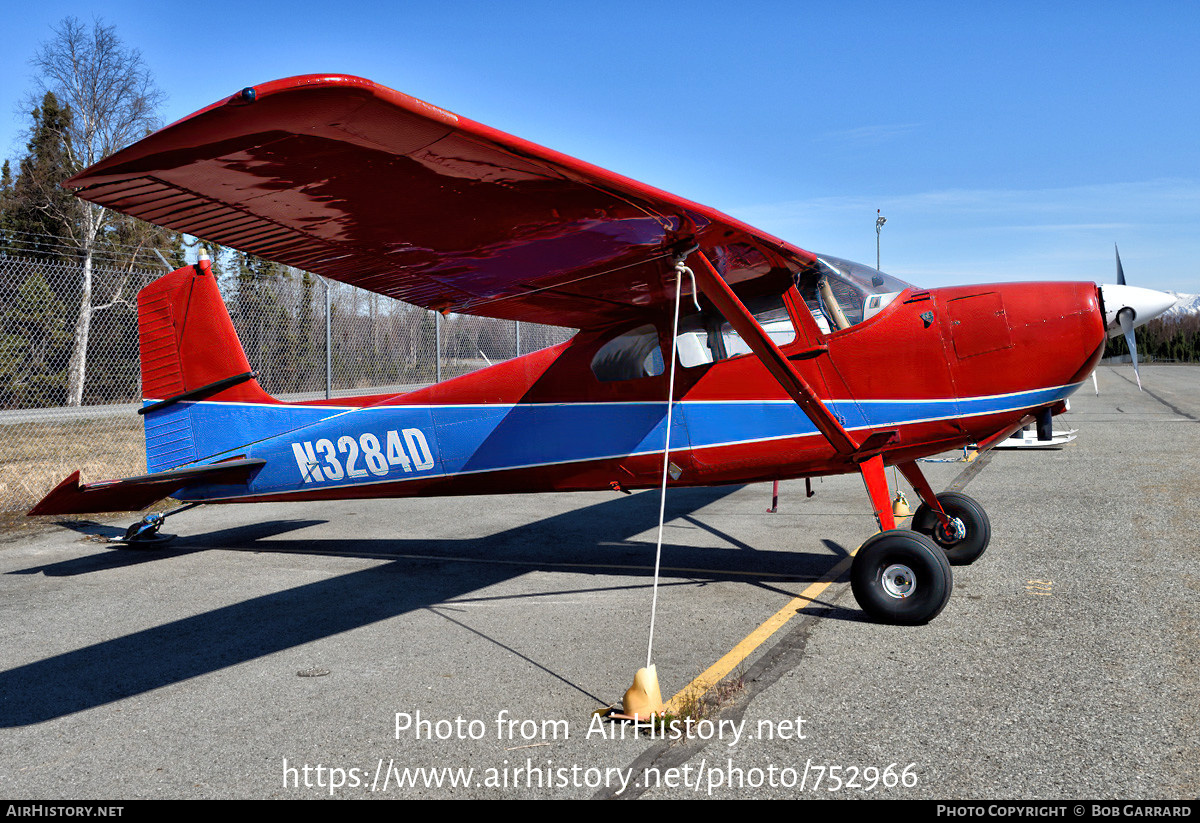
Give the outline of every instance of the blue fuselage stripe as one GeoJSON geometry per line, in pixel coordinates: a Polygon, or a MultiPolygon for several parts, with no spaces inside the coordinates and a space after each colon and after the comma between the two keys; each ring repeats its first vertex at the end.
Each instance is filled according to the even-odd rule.
{"type": "MultiPolygon", "coordinates": [[[[666,403],[575,403],[553,404],[337,407],[240,404],[185,401],[147,416],[147,430],[192,431],[192,455],[208,455],[197,462],[215,462],[237,454],[268,461],[249,486],[191,489],[187,495],[203,498],[254,495],[588,461],[662,451],[666,420],[666,403]]],[[[817,435],[817,429],[794,402],[788,401],[682,401],[675,406],[671,449],[698,449],[755,441],[817,435]]],[[[972,417],[1045,405],[1069,395],[1076,385],[990,397],[929,400],[826,401],[849,430],[895,426],[960,417],[972,417]]],[[[173,438],[147,438],[148,460],[152,472],[169,468],[178,455],[189,453],[173,438]]]]}

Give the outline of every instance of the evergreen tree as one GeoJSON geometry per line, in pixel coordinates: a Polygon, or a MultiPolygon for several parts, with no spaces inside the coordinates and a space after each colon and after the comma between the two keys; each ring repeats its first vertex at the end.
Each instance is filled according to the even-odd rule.
{"type": "Polygon", "coordinates": [[[292,391],[313,391],[324,387],[324,323],[318,323],[315,311],[315,301],[319,299],[323,300],[323,292],[318,299],[315,288],[316,276],[306,272],[300,272],[301,284],[298,309],[296,315],[296,330],[297,344],[295,355],[298,366],[295,384],[292,391]]]}
{"type": "Polygon", "coordinates": [[[281,294],[291,283],[283,266],[243,252],[236,252],[234,256],[235,288],[230,304],[243,347],[252,366],[261,370],[260,383],[269,392],[294,391],[297,383],[298,367],[293,354],[296,348],[295,317],[282,305],[281,294]]]}
{"type": "Polygon", "coordinates": [[[6,159],[0,167],[0,255],[11,254],[10,246],[12,234],[10,225],[12,218],[10,210],[13,199],[14,182],[9,161],[6,159]]]}
{"type": "Polygon", "coordinates": [[[0,313],[0,406],[8,408],[29,408],[61,404],[62,399],[70,338],[65,326],[64,308],[41,273],[36,272],[25,278],[17,292],[16,300],[0,313]]]}
{"type": "MultiPolygon", "coordinates": [[[[1140,362],[1152,362],[1156,360],[1171,360],[1179,362],[1200,362],[1200,315],[1186,315],[1182,317],[1157,317],[1136,331],[1140,362]]],[[[1130,354],[1123,335],[1108,338],[1104,357],[1118,357],[1130,354]]]]}
{"type": "Polygon", "coordinates": [[[7,162],[3,226],[7,248],[12,254],[46,260],[66,260],[74,257],[65,238],[71,235],[69,216],[73,207],[72,198],[60,185],[69,175],[69,148],[67,143],[71,120],[70,112],[62,107],[53,92],[46,92],[31,112],[31,125],[25,155],[20,161],[18,176],[13,181],[7,162]]]}

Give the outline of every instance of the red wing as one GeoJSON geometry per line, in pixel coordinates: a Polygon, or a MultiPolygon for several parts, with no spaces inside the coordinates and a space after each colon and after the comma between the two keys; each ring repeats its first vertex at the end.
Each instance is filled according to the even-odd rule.
{"type": "Polygon", "coordinates": [[[732,283],[812,262],[812,255],[713,210],[463,118],[366,80],[345,76],[312,75],[271,82],[228,98],[147,137],[68,181],[80,197],[148,221],[427,308],[584,328],[606,325],[673,297],[673,254],[697,244],[710,252],[725,279],[732,283]]]}

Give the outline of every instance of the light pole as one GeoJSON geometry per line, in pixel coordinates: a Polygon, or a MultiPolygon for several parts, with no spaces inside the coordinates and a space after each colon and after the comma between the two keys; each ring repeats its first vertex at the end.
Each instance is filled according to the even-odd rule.
{"type": "Polygon", "coordinates": [[[886,218],[881,215],[881,211],[877,209],[876,231],[877,235],[877,271],[880,271],[880,236],[882,227],[886,222],[886,218]]]}

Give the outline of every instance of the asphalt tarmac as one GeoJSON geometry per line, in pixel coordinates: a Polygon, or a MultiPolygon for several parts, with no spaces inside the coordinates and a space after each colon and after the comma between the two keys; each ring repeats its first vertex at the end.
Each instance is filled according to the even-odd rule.
{"type": "Polygon", "coordinates": [[[770,485],[671,492],[652,652],[664,696],[677,693],[782,609],[781,626],[735,667],[700,718],[667,730],[667,739],[595,719],[593,711],[619,701],[647,654],[658,495],[604,493],[213,507],[191,510],[167,521],[179,538],[161,550],[129,550],[106,542],[131,520],[80,521],[0,541],[0,797],[36,799],[239,798],[677,798],[1194,799],[1200,792],[1200,523],[1196,482],[1200,467],[1200,367],[1149,366],[1139,394],[1128,367],[1100,368],[1098,398],[1086,384],[1055,428],[1079,428],[1078,440],[1057,450],[993,451],[983,462],[926,464],[933,486],[962,488],[988,509],[992,543],[978,563],[954,569],[954,594],[943,613],[925,627],[887,627],[864,620],[843,573],[811,600],[794,598],[831,573],[875,528],[862,484],[855,476],[817,480],[810,500],[801,481],[783,483],[778,514],[769,514],[770,485]]]}

